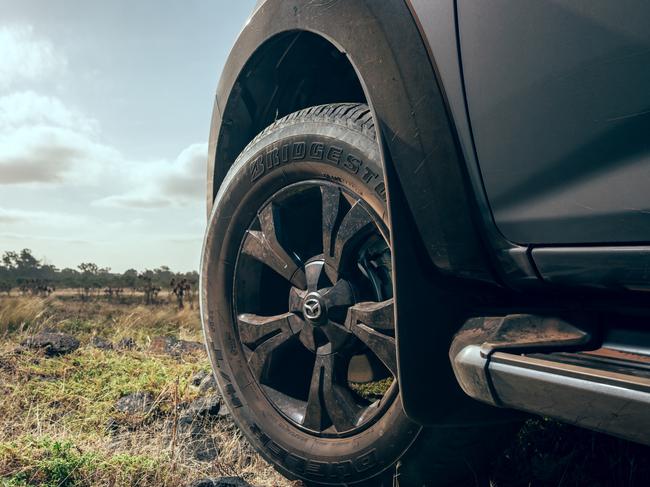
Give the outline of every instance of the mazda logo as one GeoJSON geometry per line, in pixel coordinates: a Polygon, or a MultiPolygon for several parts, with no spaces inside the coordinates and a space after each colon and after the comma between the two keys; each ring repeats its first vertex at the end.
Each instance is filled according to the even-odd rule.
{"type": "Polygon", "coordinates": [[[308,319],[312,320],[316,320],[321,317],[322,310],[320,301],[316,298],[311,297],[313,298],[309,298],[305,301],[303,306],[304,314],[308,319]]]}

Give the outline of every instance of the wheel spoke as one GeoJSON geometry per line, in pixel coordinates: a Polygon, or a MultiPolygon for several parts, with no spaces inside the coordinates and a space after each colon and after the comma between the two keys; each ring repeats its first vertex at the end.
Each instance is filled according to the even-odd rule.
{"type": "Polygon", "coordinates": [[[332,186],[326,185],[321,187],[322,207],[322,225],[323,253],[326,258],[333,256],[334,250],[335,234],[337,223],[340,219],[339,213],[342,211],[341,206],[341,201],[342,195],[340,190],[332,186]]]}
{"type": "Polygon", "coordinates": [[[313,327],[307,326],[306,325],[300,333],[299,337],[301,341],[308,350],[315,351],[317,347],[313,327]]]}
{"type": "Polygon", "coordinates": [[[302,312],[302,304],[303,300],[307,293],[307,292],[298,289],[292,286],[289,293],[289,312],[302,312]]]}
{"type": "Polygon", "coordinates": [[[276,211],[272,203],[264,208],[258,215],[261,231],[255,230],[248,230],[242,247],[242,252],[251,256],[269,267],[289,281],[295,286],[301,289],[306,289],[306,281],[304,272],[287,252],[280,243],[278,237],[278,225],[276,219],[276,211]]]}
{"type": "Polygon", "coordinates": [[[331,356],[322,356],[318,355],[316,358],[312,374],[307,403],[303,420],[302,425],[307,428],[320,432],[323,427],[324,411],[324,406],[322,398],[322,394],[324,377],[324,369],[331,356]]]}
{"type": "Polygon", "coordinates": [[[302,329],[304,323],[298,316],[293,313],[287,313],[280,315],[267,317],[246,313],[238,316],[238,325],[241,341],[246,345],[253,346],[257,344],[266,337],[273,334],[284,333],[296,334],[302,329]]]}
{"type": "Polygon", "coordinates": [[[322,279],[324,263],[321,261],[316,261],[310,263],[306,265],[305,270],[307,286],[307,291],[312,292],[317,291],[321,286],[319,285],[322,279]]]}
{"type": "Polygon", "coordinates": [[[350,333],[344,326],[336,324],[335,322],[329,321],[327,324],[320,326],[320,329],[327,338],[332,349],[336,350],[342,346],[346,342],[350,336],[350,333]]]}
{"type": "Polygon", "coordinates": [[[346,388],[337,384],[333,383],[330,390],[325,395],[325,401],[328,414],[338,432],[342,432],[354,428],[357,424],[359,416],[364,408],[357,404],[350,391],[346,388]]]}
{"type": "Polygon", "coordinates": [[[346,308],[354,303],[354,295],[351,286],[347,281],[339,280],[333,286],[322,292],[322,297],[326,305],[327,309],[331,312],[341,308],[346,308]]]}
{"type": "Polygon", "coordinates": [[[376,330],[389,331],[394,330],[394,300],[391,298],[387,300],[379,302],[364,302],[358,303],[348,309],[348,320],[351,326],[357,323],[362,323],[376,330]]]}
{"type": "Polygon", "coordinates": [[[350,308],[346,322],[346,327],[373,352],[395,377],[397,377],[396,343],[394,337],[380,332],[394,330],[393,309],[393,298],[379,303],[360,303],[350,308]]]}
{"type": "Polygon", "coordinates": [[[290,331],[286,331],[273,336],[255,348],[248,360],[249,367],[255,376],[261,382],[266,375],[273,353],[290,339],[294,334],[290,331]]]}
{"type": "Polygon", "coordinates": [[[323,252],[328,276],[332,282],[336,282],[347,253],[354,245],[373,226],[373,221],[369,214],[358,200],[352,203],[351,207],[346,213],[343,203],[345,199],[342,192],[337,188],[326,186],[321,188],[322,202],[323,242],[323,252]]]}
{"type": "Polygon", "coordinates": [[[363,407],[356,402],[351,392],[337,380],[337,372],[342,372],[336,369],[338,361],[342,360],[335,354],[324,356],[330,366],[324,368],[323,393],[323,398],[328,415],[334,426],[339,433],[355,427],[358,419],[363,409],[363,407]]]}
{"type": "Polygon", "coordinates": [[[338,433],[355,427],[358,418],[363,408],[357,404],[352,395],[347,389],[337,384],[336,379],[336,361],[339,360],[335,354],[317,355],[312,376],[307,404],[302,426],[319,431],[324,427],[324,419],[328,416],[338,433]]]}
{"type": "Polygon", "coordinates": [[[396,344],[393,337],[383,334],[367,326],[362,323],[358,323],[352,327],[352,333],[364,343],[390,371],[397,378],[396,344]]]}

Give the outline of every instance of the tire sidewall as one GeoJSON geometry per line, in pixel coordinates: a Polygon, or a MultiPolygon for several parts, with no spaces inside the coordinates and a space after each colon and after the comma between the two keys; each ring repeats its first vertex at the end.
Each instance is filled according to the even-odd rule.
{"type": "Polygon", "coordinates": [[[291,184],[307,180],[329,181],[345,187],[361,197],[388,226],[384,183],[377,143],[373,138],[347,127],[332,123],[298,121],[277,128],[257,139],[241,153],[226,177],[215,200],[204,243],[201,267],[201,312],[207,347],[221,393],[237,424],[256,449],[285,475],[321,484],[357,483],[377,475],[393,464],[417,437],[421,428],[406,417],[399,396],[377,421],[357,434],[343,438],[320,438],[305,432],[293,425],[271,405],[257,383],[253,380],[238,338],[232,301],[235,266],[240,244],[247,228],[264,202],[279,190],[291,184]]]}

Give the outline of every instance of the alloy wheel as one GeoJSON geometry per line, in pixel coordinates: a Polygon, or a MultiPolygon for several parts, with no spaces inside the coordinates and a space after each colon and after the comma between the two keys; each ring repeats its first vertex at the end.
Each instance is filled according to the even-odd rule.
{"type": "Polygon", "coordinates": [[[244,235],[236,263],[233,299],[240,344],[246,356],[254,386],[261,388],[272,406],[295,426],[312,434],[325,437],[349,436],[370,425],[382,414],[398,395],[393,309],[391,260],[387,229],[381,218],[357,195],[335,183],[313,180],[294,184],[278,192],[263,204],[244,235]]]}

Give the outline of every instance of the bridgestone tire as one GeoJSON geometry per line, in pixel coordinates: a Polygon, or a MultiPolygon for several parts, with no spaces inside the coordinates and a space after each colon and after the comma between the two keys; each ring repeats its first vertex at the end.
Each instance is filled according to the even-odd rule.
{"type": "MultiPolygon", "coordinates": [[[[366,482],[372,486],[390,485],[395,464],[415,442],[422,428],[406,417],[398,396],[376,421],[354,435],[340,438],[321,437],[299,429],[272,406],[261,388],[252,377],[239,339],[233,301],[235,264],[244,234],[262,204],[275,193],[294,183],[307,180],[330,181],[358,195],[388,225],[383,174],[372,114],[365,104],[337,104],[309,108],[280,119],[260,133],[243,151],[230,169],[219,189],[208,224],[203,250],[201,276],[201,312],[208,351],[221,393],[235,421],[255,449],[285,476],[319,485],[346,485],[366,482]]],[[[468,430],[457,434],[445,428],[443,440],[462,450],[468,430]]],[[[454,478],[463,478],[463,472],[447,472],[437,464],[435,485],[441,485],[454,478]]],[[[459,458],[468,459],[463,453],[450,463],[457,470],[459,458]]],[[[432,454],[431,450],[420,445],[412,450],[432,454]]],[[[403,479],[401,486],[414,485],[403,479]]],[[[446,447],[433,439],[439,449],[446,447]]],[[[471,433],[471,439],[476,442],[476,435],[471,433]]]]}

